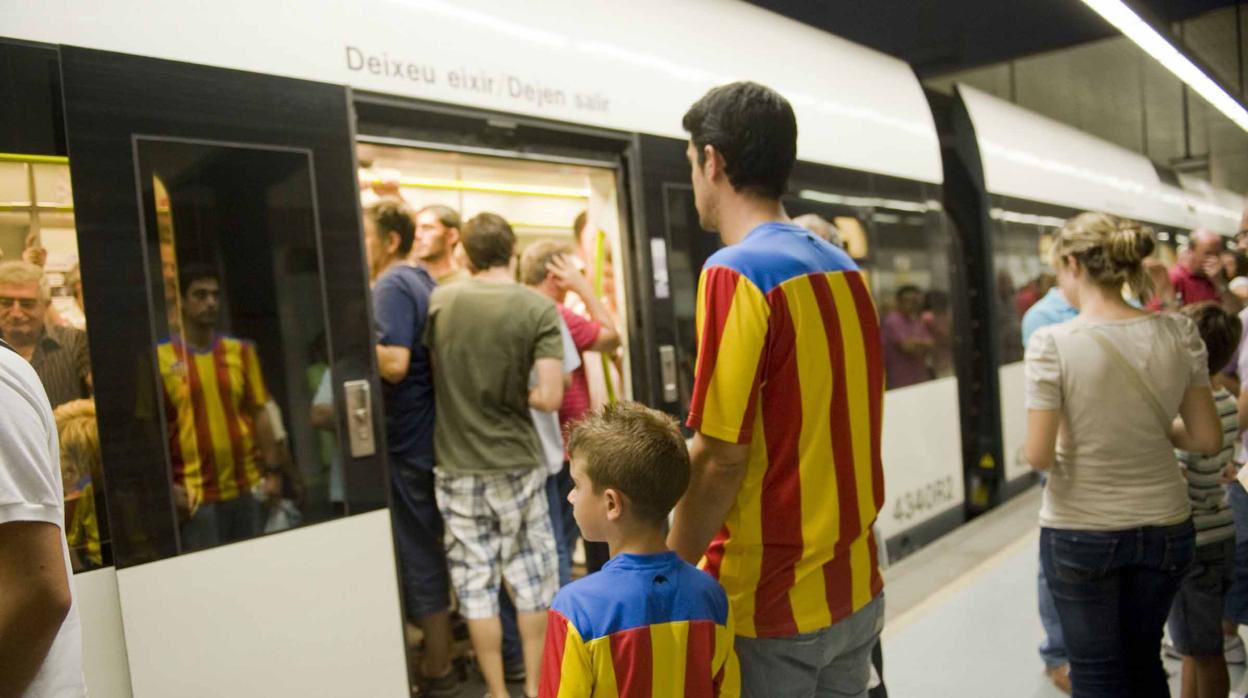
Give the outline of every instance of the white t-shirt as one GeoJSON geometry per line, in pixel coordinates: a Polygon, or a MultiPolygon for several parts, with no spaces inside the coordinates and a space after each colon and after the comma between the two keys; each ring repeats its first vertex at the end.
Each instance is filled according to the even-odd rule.
{"type": "Polygon", "coordinates": [[[1026,351],[1026,399],[1029,410],[1060,410],[1062,422],[1055,463],[1044,492],[1040,520],[1042,526],[1062,529],[1117,530],[1182,523],[1191,516],[1187,485],[1159,415],[1121,367],[1090,334],[1096,332],[1107,338],[1151,389],[1172,421],[1189,386],[1210,386],[1206,350],[1194,322],[1180,315],[1154,314],[1125,320],[1091,322],[1082,317],[1035,331],[1026,351]]]}
{"type": "MultiPolygon", "coordinates": [[[[545,412],[530,408],[531,416],[541,444],[543,455],[549,474],[556,475],[561,471],[564,457],[564,445],[559,420],[558,412],[545,412]]],[[[581,364],[581,358],[565,322],[560,318],[559,323],[563,345],[562,374],[567,375],[573,373],[581,364]]],[[[530,388],[537,384],[537,374],[535,369],[531,371],[530,388]]]]}
{"type": "MultiPolygon", "coordinates": [[[[63,556],[67,578],[71,569],[64,533],[64,510],[58,436],[46,392],[32,367],[16,353],[0,346],[0,525],[16,522],[46,522],[58,526],[62,532],[63,556]]],[[[39,672],[22,698],[80,698],[87,693],[82,671],[81,630],[75,601],[71,607],[39,672]]]]}

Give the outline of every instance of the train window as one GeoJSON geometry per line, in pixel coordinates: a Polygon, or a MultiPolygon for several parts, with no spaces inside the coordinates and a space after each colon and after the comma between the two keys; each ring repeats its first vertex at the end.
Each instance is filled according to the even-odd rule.
{"type": "Polygon", "coordinates": [[[61,466],[65,503],[65,527],[73,569],[78,572],[113,564],[103,485],[104,472],[97,424],[81,281],[78,271],[78,250],[68,163],[65,157],[0,154],[0,335],[30,361],[42,381],[52,407],[60,439],[61,466]]]}
{"type": "Polygon", "coordinates": [[[1047,251],[1054,232],[1074,212],[1062,208],[1000,197],[989,213],[996,226],[993,235],[993,245],[999,361],[1001,365],[1022,361],[1025,349],[1021,335],[1022,319],[1028,309],[1054,287],[1056,280],[1047,260],[1047,251]]]}
{"type": "MultiPolygon", "coordinates": [[[[481,212],[493,212],[508,220],[517,236],[517,256],[529,245],[543,239],[563,242],[604,302],[622,335],[627,334],[626,288],[616,281],[624,278],[619,195],[615,169],[571,162],[554,162],[364,143],[359,146],[361,196],[363,208],[384,197],[402,197],[418,215],[418,230],[411,261],[426,266],[437,280],[445,282],[464,275],[462,257],[448,261],[447,254],[462,254],[462,249],[446,250],[443,236],[424,233],[430,226],[443,228],[436,211],[448,211],[462,223],[481,212]]],[[[622,337],[624,348],[608,357],[585,351],[584,363],[593,404],[632,396],[627,335],[622,337]]],[[[575,310],[583,310],[583,304],[570,293],[567,304],[575,310]]]]}
{"type": "Polygon", "coordinates": [[[191,552],[331,517],[344,511],[342,462],[325,409],[330,354],[326,339],[324,295],[309,152],[297,150],[140,138],[135,147],[140,173],[149,274],[158,341],[155,348],[165,419],[172,493],[179,519],[180,551],[191,552]]]}
{"type": "MultiPolygon", "coordinates": [[[[914,183],[887,186],[858,173],[834,172],[801,162],[802,176],[793,182],[794,195],[785,198],[786,211],[795,221],[816,231],[833,229],[842,247],[855,259],[867,278],[882,319],[889,388],[899,388],[953,375],[952,346],[952,321],[949,294],[948,235],[936,197],[914,183]]],[[[669,262],[676,319],[682,404],[687,404],[692,387],[696,349],[694,326],[697,280],[704,262],[720,245],[719,238],[701,230],[690,186],[664,184],[666,226],[672,245],[669,262]]]]}

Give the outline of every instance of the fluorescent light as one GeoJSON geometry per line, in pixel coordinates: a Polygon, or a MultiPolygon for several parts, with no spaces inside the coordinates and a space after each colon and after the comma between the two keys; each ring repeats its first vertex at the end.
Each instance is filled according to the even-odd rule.
{"type": "Polygon", "coordinates": [[[991,208],[990,213],[991,218],[1007,222],[1046,227],[1060,227],[1065,224],[1066,219],[1051,216],[1037,215],[997,208],[991,208]]]}
{"type": "Polygon", "coordinates": [[[854,207],[871,207],[910,212],[926,212],[932,209],[931,204],[936,202],[919,202],[872,197],[849,196],[813,190],[802,190],[798,192],[799,198],[825,203],[842,205],[854,207]]]}
{"type": "Polygon", "coordinates": [[[1248,110],[1221,87],[1165,38],[1143,20],[1121,0],[1082,0],[1085,4],[1115,27],[1242,129],[1248,132],[1248,110]]]}

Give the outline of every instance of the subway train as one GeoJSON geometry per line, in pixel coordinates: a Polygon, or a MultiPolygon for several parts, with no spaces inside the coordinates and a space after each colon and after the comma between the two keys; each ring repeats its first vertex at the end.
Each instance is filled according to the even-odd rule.
{"type": "Polygon", "coordinates": [[[835,224],[868,276],[880,313],[895,313],[899,291],[919,292],[921,315],[937,346],[913,376],[893,375],[885,399],[883,454],[887,492],[878,532],[896,559],[1028,487],[1034,480],[1020,454],[1023,420],[1019,293],[1044,272],[1043,243],[1061,221],[1080,209],[1103,210],[1147,221],[1172,245],[1200,226],[1231,236],[1240,226],[1241,197],[1155,167],[1147,159],[964,86],[951,97],[926,92],[910,68],[899,61],[742,2],[636,0],[624,14],[602,4],[558,0],[537,5],[480,0],[420,0],[280,3],[17,0],[1,11],[0,250],[8,260],[40,247],[57,317],[87,332],[101,466],[72,508],[93,507],[98,532],[75,578],[91,692],[103,696],[407,695],[404,637],[387,507],[385,441],[361,231],[361,205],[388,186],[415,204],[444,203],[466,215],[495,210],[512,220],[521,244],[555,236],[582,247],[618,317],[626,348],[618,363],[600,368],[609,392],[684,416],[692,386],[696,284],[701,264],[720,244],[697,223],[680,118],[713,85],[748,78],[782,91],[798,113],[799,158],[784,205],[792,216],[814,213],[835,224]],[[178,440],[167,419],[170,376],[190,369],[161,359],[180,325],[177,273],[188,261],[209,261],[223,273],[219,331],[250,339],[301,481],[301,527],[193,553],[182,539],[170,470],[178,440]],[[583,211],[594,224],[589,241],[573,237],[572,221],[583,211]],[[328,396],[335,407],[327,427],[310,408],[328,396]]]}

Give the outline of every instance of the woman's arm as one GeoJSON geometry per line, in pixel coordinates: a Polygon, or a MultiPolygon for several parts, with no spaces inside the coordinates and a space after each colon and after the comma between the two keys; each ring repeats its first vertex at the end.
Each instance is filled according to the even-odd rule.
{"type": "Polygon", "coordinates": [[[1223,429],[1212,394],[1210,386],[1194,386],[1187,388],[1180,406],[1179,417],[1171,426],[1169,437],[1174,446],[1182,450],[1205,455],[1213,455],[1220,451],[1223,445],[1223,429]]]}
{"type": "Polygon", "coordinates": [[[1056,454],[1056,444],[1060,426],[1061,414],[1059,410],[1046,410],[1028,409],[1028,418],[1027,430],[1024,448],[1024,456],[1033,469],[1044,471],[1051,469],[1055,462],[1056,454]]]}

